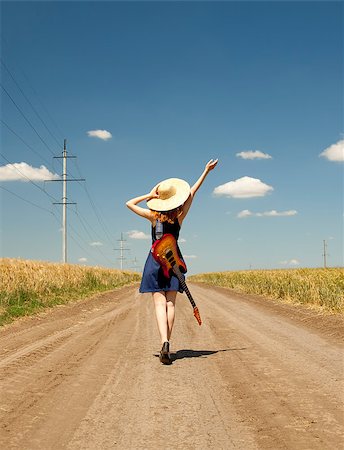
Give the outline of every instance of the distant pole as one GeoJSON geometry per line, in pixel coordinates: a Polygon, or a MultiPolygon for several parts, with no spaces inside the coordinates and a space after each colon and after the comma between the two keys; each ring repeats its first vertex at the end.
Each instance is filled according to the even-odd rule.
{"type": "Polygon", "coordinates": [[[117,240],[120,242],[120,248],[113,249],[120,251],[120,257],[118,258],[120,261],[120,269],[123,270],[123,262],[126,258],[124,256],[123,252],[128,250],[130,249],[124,248],[124,247],[123,243],[127,241],[124,239],[123,238],[123,233],[121,233],[121,239],[117,240]]]}
{"type": "Polygon", "coordinates": [[[67,219],[67,156],[66,143],[66,139],[64,139],[63,160],[63,171],[62,175],[63,191],[62,199],[63,213],[63,234],[62,251],[63,263],[67,263],[67,225],[66,227],[67,219]]]}
{"type": "Polygon", "coordinates": [[[323,240],[323,254],[324,268],[327,268],[327,259],[326,261],[327,253],[327,245],[326,240],[323,240]]]}
{"type": "Polygon", "coordinates": [[[138,262],[136,257],[132,260],[132,264],[131,268],[136,269],[134,270],[138,269],[138,262]]]}

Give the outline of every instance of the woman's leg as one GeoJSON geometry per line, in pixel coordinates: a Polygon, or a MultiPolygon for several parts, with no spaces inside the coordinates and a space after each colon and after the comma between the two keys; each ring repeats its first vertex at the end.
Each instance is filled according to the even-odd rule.
{"type": "Polygon", "coordinates": [[[169,341],[172,333],[175,315],[175,306],[177,291],[167,291],[166,294],[167,315],[167,325],[168,329],[167,330],[167,335],[169,341]]]}
{"type": "Polygon", "coordinates": [[[166,297],[164,292],[153,292],[153,298],[155,306],[155,310],[157,323],[161,339],[162,344],[168,340],[168,327],[167,310],[166,297]]]}

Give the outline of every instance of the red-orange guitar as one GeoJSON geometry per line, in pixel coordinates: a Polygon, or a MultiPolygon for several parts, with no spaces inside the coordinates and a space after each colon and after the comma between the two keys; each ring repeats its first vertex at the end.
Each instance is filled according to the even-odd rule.
{"type": "Polygon", "coordinates": [[[176,275],[193,308],[194,315],[200,326],[202,322],[199,311],[186,284],[182,274],[186,272],[186,265],[181,259],[178,254],[176,240],[172,234],[164,234],[162,238],[154,242],[151,251],[154,258],[161,266],[165,277],[170,278],[173,272],[176,275]]]}

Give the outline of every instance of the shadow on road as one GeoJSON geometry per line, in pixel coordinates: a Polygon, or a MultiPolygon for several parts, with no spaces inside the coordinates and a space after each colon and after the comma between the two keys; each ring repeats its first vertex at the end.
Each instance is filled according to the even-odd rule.
{"type": "MultiPolygon", "coordinates": [[[[240,351],[248,349],[246,348],[227,348],[229,349],[213,350],[214,351],[208,350],[195,350],[187,349],[179,350],[176,352],[171,352],[171,358],[172,362],[183,359],[188,358],[197,358],[199,357],[206,358],[207,356],[222,352],[235,351],[240,351]]],[[[154,356],[159,357],[159,354],[155,354],[154,356]]]]}
{"type": "Polygon", "coordinates": [[[181,359],[188,358],[207,357],[207,356],[222,352],[247,350],[245,349],[247,348],[231,348],[227,349],[217,350],[210,351],[212,350],[195,350],[187,349],[179,350],[175,353],[171,352],[171,357],[172,361],[180,360],[181,359]]]}

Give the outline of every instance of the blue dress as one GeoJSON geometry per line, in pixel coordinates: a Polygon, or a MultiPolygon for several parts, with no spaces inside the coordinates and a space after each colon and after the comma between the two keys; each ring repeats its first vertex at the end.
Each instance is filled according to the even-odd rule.
{"type": "MultiPolygon", "coordinates": [[[[140,293],[167,291],[175,291],[184,292],[177,277],[173,274],[171,278],[166,278],[159,263],[154,258],[150,250],[144,268],[141,282],[139,290],[140,293]]],[[[173,224],[167,222],[163,222],[163,234],[171,233],[178,241],[180,226],[177,218],[173,224]]],[[[152,226],[151,235],[152,233],[152,244],[156,241],[155,227],[152,226]]],[[[178,253],[182,260],[182,256],[178,245],[177,244],[178,253]]]]}

